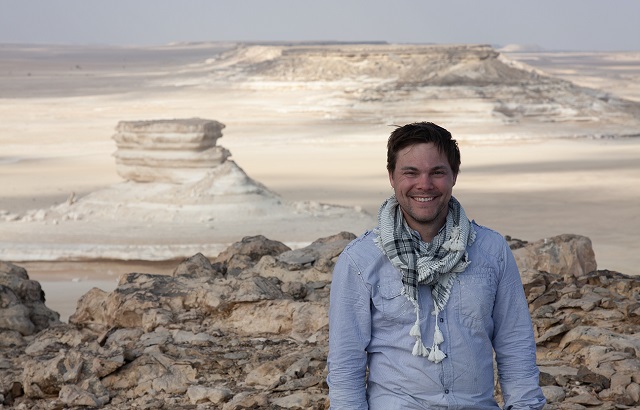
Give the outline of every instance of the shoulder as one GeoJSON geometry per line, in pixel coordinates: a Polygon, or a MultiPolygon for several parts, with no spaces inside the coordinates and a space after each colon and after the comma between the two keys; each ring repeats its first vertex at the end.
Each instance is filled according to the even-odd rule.
{"type": "Polygon", "coordinates": [[[386,259],[386,255],[381,250],[376,243],[376,239],[378,235],[374,230],[369,230],[364,233],[352,241],[345,247],[340,256],[343,262],[357,266],[359,271],[364,271],[377,263],[382,259],[386,259]]]}
{"type": "Polygon", "coordinates": [[[369,230],[364,233],[349,243],[344,249],[342,253],[353,257],[364,256],[370,257],[376,254],[381,254],[381,251],[375,243],[375,239],[377,235],[373,230],[369,230]]]}
{"type": "Polygon", "coordinates": [[[476,241],[485,242],[498,242],[503,243],[501,242],[507,243],[502,234],[488,227],[478,224],[475,220],[472,221],[472,225],[476,231],[476,241]]]}
{"type": "Polygon", "coordinates": [[[470,251],[474,251],[484,255],[484,256],[488,256],[500,258],[501,256],[509,246],[502,234],[485,226],[480,225],[473,221],[471,222],[476,232],[476,237],[474,242],[471,247],[470,251]]]}

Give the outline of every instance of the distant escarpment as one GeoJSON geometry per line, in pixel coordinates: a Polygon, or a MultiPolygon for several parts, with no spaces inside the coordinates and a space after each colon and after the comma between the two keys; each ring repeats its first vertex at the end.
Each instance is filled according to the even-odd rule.
{"type": "Polygon", "coordinates": [[[192,91],[209,101],[222,101],[224,109],[213,114],[225,117],[225,123],[244,132],[269,129],[268,134],[277,135],[293,125],[315,127],[319,125],[384,126],[428,119],[454,130],[458,139],[490,140],[573,137],[640,136],[640,104],[601,90],[578,86],[511,59],[488,45],[453,44],[449,45],[370,43],[212,43],[198,44],[174,44],[161,47],[126,48],[53,46],[28,48],[8,46],[3,47],[8,72],[0,76],[0,84],[5,98],[56,96],[135,95],[139,98],[165,100],[169,94],[182,99],[181,92],[190,103],[196,103],[192,91]],[[26,70],[25,62],[38,67],[37,76],[26,70]],[[42,60],[51,61],[52,65],[41,65],[42,60]]]}
{"type": "MultiPolygon", "coordinates": [[[[24,269],[9,263],[0,263],[0,408],[52,409],[67,408],[226,409],[328,409],[326,366],[328,347],[328,309],[332,270],[340,251],[356,236],[345,232],[317,240],[305,248],[292,250],[280,242],[260,236],[246,237],[213,258],[198,253],[179,264],[171,276],[140,272],[123,275],[111,294],[94,288],[82,297],[68,324],[59,322],[58,315],[45,307],[45,295],[24,269]]],[[[640,279],[607,270],[598,270],[589,238],[575,235],[562,235],[530,243],[508,238],[519,266],[534,326],[541,386],[549,403],[546,409],[614,409],[637,408],[640,401],[640,279]]],[[[496,399],[501,402],[501,392],[496,384],[496,399]]]]}
{"type": "Polygon", "coordinates": [[[340,45],[257,46],[246,45],[227,52],[220,57],[220,62],[232,63],[235,68],[247,75],[281,81],[329,81],[378,79],[401,86],[434,86],[467,85],[482,86],[492,84],[508,85],[539,81],[541,77],[534,71],[528,71],[509,63],[500,57],[500,53],[489,46],[459,45],[448,45],[444,46],[428,45],[350,44],[340,45]]]}
{"type": "Polygon", "coordinates": [[[526,123],[530,124],[556,124],[556,128],[546,130],[537,136],[564,136],[638,135],[640,127],[640,103],[629,101],[601,91],[578,86],[570,82],[549,76],[527,65],[508,59],[488,45],[413,45],[384,44],[359,44],[239,45],[209,60],[211,75],[258,89],[295,89],[336,90],[323,105],[337,107],[331,118],[355,119],[368,117],[372,110],[380,110],[383,117],[410,121],[419,118],[436,119],[460,125],[492,122],[497,125],[526,123]],[[587,130],[589,125],[597,125],[600,129],[587,130]],[[376,103],[385,103],[384,107],[377,107],[376,103]]]}

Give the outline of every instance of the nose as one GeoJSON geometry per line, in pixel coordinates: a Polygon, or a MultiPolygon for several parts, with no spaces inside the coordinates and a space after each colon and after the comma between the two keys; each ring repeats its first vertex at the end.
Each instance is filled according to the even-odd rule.
{"type": "Polygon", "coordinates": [[[421,173],[416,182],[417,189],[418,188],[427,191],[431,189],[433,187],[433,183],[432,178],[428,173],[421,173]]]}

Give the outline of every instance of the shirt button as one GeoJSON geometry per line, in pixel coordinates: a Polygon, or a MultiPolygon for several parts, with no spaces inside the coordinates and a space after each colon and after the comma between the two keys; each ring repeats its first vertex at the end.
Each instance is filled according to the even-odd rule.
{"type": "Polygon", "coordinates": [[[449,394],[449,390],[447,389],[445,389],[445,394],[449,394]]]}
{"type": "Polygon", "coordinates": [[[443,318],[439,318],[439,320],[442,324],[444,321],[444,319],[443,318]]]}

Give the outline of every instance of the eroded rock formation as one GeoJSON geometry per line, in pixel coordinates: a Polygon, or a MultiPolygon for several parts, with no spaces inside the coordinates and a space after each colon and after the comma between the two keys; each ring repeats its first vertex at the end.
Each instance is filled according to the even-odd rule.
{"type": "Polygon", "coordinates": [[[52,208],[33,212],[25,216],[22,220],[97,221],[106,219],[127,220],[165,221],[169,219],[175,221],[201,220],[205,217],[265,216],[281,217],[293,211],[278,196],[250,177],[233,161],[229,159],[230,152],[215,143],[221,136],[224,125],[216,121],[197,118],[185,119],[138,121],[121,121],[116,128],[117,132],[113,137],[117,144],[115,155],[118,173],[126,181],[52,208]]]}
{"type": "MultiPolygon", "coordinates": [[[[54,408],[198,408],[241,409],[250,408],[327,409],[326,363],[328,330],[327,311],[332,269],[339,253],[355,235],[344,233],[317,240],[306,248],[291,250],[285,245],[262,236],[246,237],[212,259],[198,253],[177,266],[171,277],[149,273],[130,273],[121,277],[117,288],[110,294],[95,288],[83,296],[67,325],[50,315],[29,331],[6,327],[24,316],[11,307],[33,305],[35,300],[6,303],[4,296],[0,312],[5,318],[0,336],[0,402],[7,408],[49,409],[54,408]]],[[[622,409],[640,405],[640,279],[605,270],[595,270],[595,262],[588,238],[572,235],[563,235],[530,244],[511,240],[522,275],[537,338],[540,381],[549,403],[547,409],[622,409]]],[[[23,269],[4,262],[0,276],[5,293],[20,293],[27,283],[35,288],[23,269]]],[[[38,292],[37,304],[43,305],[45,296],[38,292]]]]}
{"type": "Polygon", "coordinates": [[[216,121],[195,118],[189,119],[147,121],[121,121],[116,128],[117,132],[113,137],[117,145],[117,150],[114,155],[116,159],[116,169],[119,175],[126,180],[138,182],[162,182],[183,183],[199,180],[205,177],[208,171],[224,163],[231,153],[223,147],[216,146],[217,139],[222,137],[223,124],[216,121]]]}
{"type": "MultiPolygon", "coordinates": [[[[452,120],[460,124],[467,122],[462,117],[469,116],[474,122],[493,120],[496,125],[526,123],[554,123],[557,130],[549,129],[545,131],[548,135],[572,136],[581,133],[571,123],[580,123],[583,132],[589,124],[603,126],[606,117],[614,113],[618,124],[623,118],[635,124],[640,113],[640,104],[552,77],[527,65],[510,60],[488,45],[448,45],[364,43],[360,44],[298,44],[286,45],[264,44],[259,45],[241,44],[209,61],[214,76],[240,82],[249,87],[278,89],[287,87],[298,88],[305,84],[310,90],[322,83],[323,88],[337,87],[343,91],[331,106],[339,107],[339,112],[331,113],[337,118],[358,118],[381,103],[385,104],[383,111],[387,117],[404,118],[408,106],[412,117],[404,122],[422,118],[438,118],[443,115],[439,106],[451,101],[456,101],[452,120]]],[[[474,138],[472,133],[463,137],[458,131],[458,138],[474,138]]]]}
{"type": "Polygon", "coordinates": [[[117,173],[126,180],[76,199],[75,195],[65,203],[45,209],[30,210],[23,215],[5,215],[0,217],[25,229],[47,230],[46,234],[38,234],[53,243],[22,243],[18,241],[3,243],[3,257],[12,260],[69,260],[102,258],[125,259],[164,260],[188,257],[201,250],[216,254],[244,236],[257,233],[286,239],[291,244],[301,243],[308,244],[316,238],[335,232],[337,226],[360,231],[371,228],[375,218],[358,208],[312,202],[289,202],[246,174],[230,157],[231,152],[215,143],[222,137],[223,124],[213,120],[191,118],[183,119],[120,122],[113,137],[117,145],[115,156],[117,173]]]}

